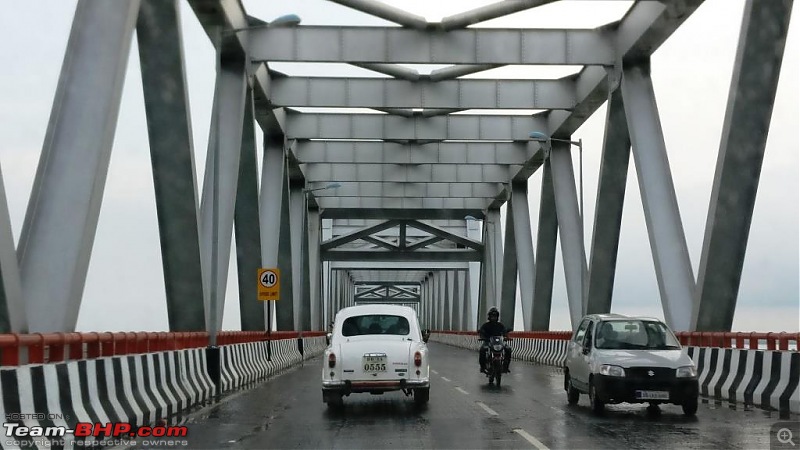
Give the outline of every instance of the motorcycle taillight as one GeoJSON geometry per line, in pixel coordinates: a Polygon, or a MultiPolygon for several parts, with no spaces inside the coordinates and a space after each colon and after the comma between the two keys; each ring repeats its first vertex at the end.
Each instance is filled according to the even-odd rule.
{"type": "Polygon", "coordinates": [[[329,368],[334,368],[336,364],[336,357],[334,353],[330,353],[328,356],[328,364],[329,368]]]}

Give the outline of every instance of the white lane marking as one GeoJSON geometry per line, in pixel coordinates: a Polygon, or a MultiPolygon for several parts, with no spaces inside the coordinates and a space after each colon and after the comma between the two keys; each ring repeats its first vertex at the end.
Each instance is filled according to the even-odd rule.
{"type": "Polygon", "coordinates": [[[469,395],[469,393],[463,389],[459,387],[456,387],[455,389],[465,395],[469,395]]]}
{"type": "Polygon", "coordinates": [[[517,433],[533,445],[540,450],[548,450],[550,449],[533,436],[528,433],[522,429],[514,429],[513,431],[517,433]]]}
{"type": "Polygon", "coordinates": [[[441,377],[443,381],[444,380],[446,382],[450,382],[451,380],[445,377],[441,377]]]}
{"type": "Polygon", "coordinates": [[[493,410],[485,404],[481,402],[476,402],[480,407],[484,409],[487,413],[491,415],[496,416],[499,414],[493,410]]]}
{"type": "Polygon", "coordinates": [[[438,372],[436,370],[430,369],[430,371],[434,374],[438,375],[438,372]]]}

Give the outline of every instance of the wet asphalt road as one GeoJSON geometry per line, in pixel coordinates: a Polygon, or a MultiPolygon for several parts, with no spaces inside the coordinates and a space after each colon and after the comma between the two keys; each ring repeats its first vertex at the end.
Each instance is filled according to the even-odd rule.
{"type": "Polygon", "coordinates": [[[477,372],[477,358],[474,352],[431,342],[432,384],[429,406],[419,408],[399,391],[382,395],[354,394],[346,398],[343,410],[329,410],[321,398],[320,378],[322,359],[318,357],[256,386],[226,395],[219,402],[188,415],[183,422],[188,426],[188,448],[227,449],[280,449],[287,448],[378,449],[390,448],[433,449],[501,449],[688,448],[770,449],[770,427],[780,420],[777,414],[759,410],[732,409],[728,404],[702,403],[695,418],[684,417],[679,406],[663,405],[660,414],[649,414],[645,405],[609,405],[603,417],[594,416],[588,408],[588,396],[582,395],[577,406],[567,406],[561,369],[515,361],[500,388],[489,386],[486,377],[477,372]]]}

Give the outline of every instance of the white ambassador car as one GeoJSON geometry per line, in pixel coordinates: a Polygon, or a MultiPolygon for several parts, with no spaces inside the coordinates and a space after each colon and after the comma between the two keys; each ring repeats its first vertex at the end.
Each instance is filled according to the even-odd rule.
{"type": "Polygon", "coordinates": [[[322,387],[323,401],[330,406],[341,406],[344,397],[354,393],[368,393],[378,395],[390,391],[402,390],[408,397],[412,395],[416,404],[425,404],[429,401],[430,382],[428,349],[416,313],[412,308],[403,306],[371,304],[344,308],[337,313],[330,338],[330,345],[325,351],[322,370],[322,387]]]}

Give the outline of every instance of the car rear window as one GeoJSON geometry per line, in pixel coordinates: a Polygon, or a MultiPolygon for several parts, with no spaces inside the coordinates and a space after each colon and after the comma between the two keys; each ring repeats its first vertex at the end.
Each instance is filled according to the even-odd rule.
{"type": "Polygon", "coordinates": [[[345,320],[342,325],[342,335],[346,337],[364,335],[400,335],[402,336],[410,334],[410,328],[408,320],[404,317],[395,315],[363,315],[350,317],[345,320]]]}

